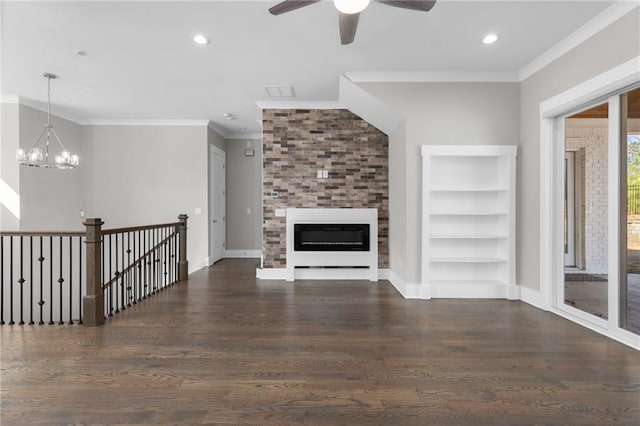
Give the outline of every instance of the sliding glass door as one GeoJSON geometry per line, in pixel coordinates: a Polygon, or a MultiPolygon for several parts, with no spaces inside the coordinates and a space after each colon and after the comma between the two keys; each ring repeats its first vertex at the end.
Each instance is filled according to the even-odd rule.
{"type": "Polygon", "coordinates": [[[621,221],[621,250],[622,258],[620,264],[621,268],[620,281],[620,327],[636,334],[640,334],[640,87],[620,95],[621,174],[620,179],[622,197],[621,208],[624,221],[621,221]]]}
{"type": "Polygon", "coordinates": [[[608,320],[608,285],[609,281],[608,224],[608,128],[609,124],[608,103],[604,102],[569,116],[564,119],[564,246],[564,284],[559,294],[558,304],[564,308],[592,321],[596,318],[602,320],[608,320]]]}
{"type": "Polygon", "coordinates": [[[562,311],[591,325],[618,333],[627,331],[640,336],[640,87],[610,97],[604,101],[566,116],[560,121],[563,130],[561,139],[564,143],[563,183],[564,200],[563,207],[563,245],[564,249],[562,285],[557,289],[555,306],[562,311]]]}

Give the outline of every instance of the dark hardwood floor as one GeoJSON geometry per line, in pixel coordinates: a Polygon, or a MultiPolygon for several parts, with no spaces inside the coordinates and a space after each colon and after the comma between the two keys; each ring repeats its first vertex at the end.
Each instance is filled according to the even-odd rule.
{"type": "Polygon", "coordinates": [[[104,327],[62,326],[0,326],[2,341],[1,424],[192,424],[215,423],[285,424],[486,425],[553,424],[563,425],[640,425],[640,353],[555,316],[520,302],[489,300],[404,300],[388,282],[261,282],[255,279],[254,260],[227,260],[192,275],[187,283],[179,284],[107,321],[104,327]]]}

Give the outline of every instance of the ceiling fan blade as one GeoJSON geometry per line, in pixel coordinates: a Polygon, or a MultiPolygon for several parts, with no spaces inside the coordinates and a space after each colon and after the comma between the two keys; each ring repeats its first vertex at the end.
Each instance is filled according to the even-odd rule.
{"type": "Polygon", "coordinates": [[[340,13],[339,19],[340,35],[342,45],[346,45],[351,43],[354,41],[359,19],[359,13],[349,14],[344,13],[340,13]]]}
{"type": "Polygon", "coordinates": [[[437,0],[377,0],[381,3],[396,7],[413,10],[427,12],[431,10],[435,4],[437,0]]]}
{"type": "Polygon", "coordinates": [[[270,8],[269,11],[272,15],[278,15],[286,13],[321,1],[322,0],[286,0],[270,8]]]}

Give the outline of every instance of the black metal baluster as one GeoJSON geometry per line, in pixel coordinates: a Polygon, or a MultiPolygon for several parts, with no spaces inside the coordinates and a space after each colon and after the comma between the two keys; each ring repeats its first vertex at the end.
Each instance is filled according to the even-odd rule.
{"type": "Polygon", "coordinates": [[[74,324],[73,318],[73,266],[72,268],[73,262],[72,263],[73,254],[72,245],[73,241],[73,237],[69,235],[69,319],[68,324],[70,325],[74,324]]]}
{"type": "Polygon", "coordinates": [[[151,231],[153,236],[152,240],[153,260],[153,289],[152,294],[156,294],[157,282],[157,266],[156,262],[157,258],[157,250],[155,246],[156,242],[156,233],[155,229],[151,231]]]}
{"type": "Polygon", "coordinates": [[[169,230],[169,238],[168,236],[169,252],[168,256],[169,264],[169,277],[170,285],[173,285],[173,271],[172,266],[173,268],[172,261],[172,252],[173,248],[172,243],[172,233],[170,228],[169,230]]]}
{"type": "Polygon", "coordinates": [[[33,273],[33,265],[34,261],[33,256],[33,238],[31,235],[29,238],[30,244],[29,242],[30,250],[30,288],[30,300],[29,304],[30,310],[30,318],[29,325],[34,325],[33,316],[33,306],[34,302],[33,287],[33,280],[34,282],[33,273]]]}
{"type": "MultiPolygon", "coordinates": [[[[110,282],[113,275],[112,272],[112,236],[110,233],[109,238],[109,269],[108,282],[110,282]]],[[[113,285],[109,285],[109,312],[108,316],[111,317],[113,316],[113,285]]]]}
{"type": "Polygon", "coordinates": [[[82,237],[78,237],[79,253],[79,268],[78,289],[79,289],[78,293],[79,313],[79,317],[78,324],[81,325],[83,324],[82,317],[82,279],[83,275],[82,264],[83,266],[82,257],[82,237]]]}
{"type": "Polygon", "coordinates": [[[49,238],[50,242],[49,246],[50,250],[50,256],[49,260],[50,266],[49,270],[50,274],[50,295],[49,299],[50,303],[50,318],[49,325],[54,325],[53,316],[53,308],[54,310],[53,301],[53,263],[54,259],[53,252],[53,238],[51,235],[49,238]]]}
{"type": "Polygon", "coordinates": [[[4,258],[4,237],[0,236],[0,259],[2,262],[3,269],[0,272],[0,325],[5,325],[4,318],[4,258]]]}
{"type": "Polygon", "coordinates": [[[147,299],[148,285],[147,274],[148,264],[148,257],[146,253],[147,251],[147,245],[148,231],[144,229],[143,234],[143,243],[144,247],[143,249],[144,257],[143,261],[144,265],[143,270],[144,274],[143,285],[144,286],[143,299],[147,299]]]}
{"type": "MultiPolygon", "coordinates": [[[[115,267],[116,269],[113,278],[117,278],[120,275],[118,263],[119,259],[118,253],[119,241],[118,235],[116,232],[115,237],[115,267]]],[[[118,286],[118,281],[117,279],[113,282],[112,287],[115,287],[115,309],[114,313],[119,313],[120,311],[119,307],[118,286]]]]}
{"type": "MultiPolygon", "coordinates": [[[[103,296],[106,300],[107,299],[108,289],[104,289],[104,285],[107,281],[105,278],[106,271],[105,262],[106,255],[105,248],[105,242],[104,235],[101,239],[101,258],[102,266],[101,270],[102,276],[102,286],[101,284],[103,296]]],[[[105,310],[108,310],[108,303],[105,303],[105,310]]],[[[105,319],[107,315],[105,311],[105,319]]]]}
{"type": "Polygon", "coordinates": [[[64,280],[62,276],[63,272],[63,238],[61,235],[59,238],[59,249],[60,247],[59,254],[59,277],[58,281],[59,285],[59,303],[60,301],[59,308],[59,320],[58,325],[64,325],[63,316],[63,286],[64,280]]]}
{"type": "Polygon", "coordinates": [[[20,295],[20,318],[19,325],[24,325],[24,293],[23,286],[25,281],[24,276],[24,269],[23,260],[24,256],[23,243],[23,236],[20,236],[20,277],[18,281],[20,288],[19,287],[20,295]]]}
{"type": "MultiPolygon", "coordinates": [[[[132,289],[131,272],[128,272],[127,277],[127,306],[130,307],[132,306],[131,302],[132,298],[132,289]]],[[[131,252],[132,254],[131,245],[131,233],[127,231],[127,263],[128,267],[131,266],[131,252]]],[[[135,239],[134,242],[135,245],[135,239]]]]}
{"type": "Polygon", "coordinates": [[[10,239],[10,282],[9,280],[10,286],[10,318],[9,325],[14,325],[15,323],[13,319],[13,299],[14,301],[13,294],[13,236],[11,236],[10,239]]]}
{"type": "Polygon", "coordinates": [[[44,325],[43,316],[43,307],[45,303],[43,295],[44,295],[44,274],[43,263],[45,259],[43,256],[43,238],[41,235],[39,239],[40,241],[40,255],[38,259],[40,266],[40,294],[39,292],[40,299],[38,303],[40,310],[40,318],[39,325],[44,325]]]}
{"type": "Polygon", "coordinates": [[[163,243],[164,249],[163,257],[164,275],[164,286],[166,287],[168,286],[168,282],[167,261],[167,249],[166,232],[166,228],[164,228],[163,231],[163,237],[164,245],[163,243]]]}

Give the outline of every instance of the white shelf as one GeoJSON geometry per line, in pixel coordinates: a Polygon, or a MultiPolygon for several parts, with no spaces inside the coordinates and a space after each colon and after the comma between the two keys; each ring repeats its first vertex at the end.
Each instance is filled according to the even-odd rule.
{"type": "Polygon", "coordinates": [[[427,297],[467,297],[478,298],[493,297],[514,298],[517,293],[515,283],[515,183],[516,175],[515,166],[516,146],[481,145],[444,145],[438,146],[426,145],[421,148],[423,162],[422,177],[423,198],[422,203],[422,292],[427,297]]]}
{"type": "Polygon", "coordinates": [[[463,239],[479,239],[481,240],[485,239],[489,240],[494,239],[505,239],[509,237],[506,235],[436,235],[432,234],[427,237],[433,239],[456,239],[454,240],[463,239]]]}
{"type": "Polygon", "coordinates": [[[432,285],[441,286],[464,286],[468,285],[489,286],[494,286],[507,285],[507,282],[503,281],[493,280],[434,280],[430,282],[432,285]]]}
{"type": "Polygon", "coordinates": [[[479,212],[457,211],[433,211],[428,213],[432,216],[506,216],[510,214],[508,212],[492,211],[479,212]]]}
{"type": "Polygon", "coordinates": [[[448,192],[461,193],[470,192],[468,193],[487,192],[495,193],[504,192],[508,192],[508,189],[504,188],[495,188],[491,187],[491,188],[487,187],[483,188],[479,187],[478,188],[468,187],[460,187],[453,186],[451,187],[445,187],[431,188],[429,191],[433,193],[448,192]]]}
{"type": "Polygon", "coordinates": [[[469,258],[461,257],[431,257],[428,262],[435,263],[504,263],[509,260],[502,258],[488,257],[484,258],[476,257],[467,257],[469,258]]]}

